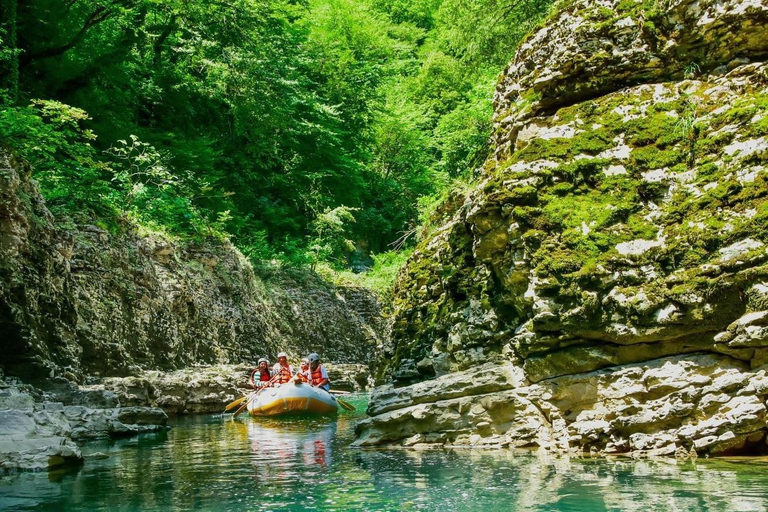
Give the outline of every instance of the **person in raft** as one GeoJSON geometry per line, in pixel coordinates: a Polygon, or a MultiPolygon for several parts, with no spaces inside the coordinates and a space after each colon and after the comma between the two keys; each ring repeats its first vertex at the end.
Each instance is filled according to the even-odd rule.
{"type": "Polygon", "coordinates": [[[294,373],[292,367],[287,361],[287,354],[283,352],[278,353],[277,363],[273,367],[272,374],[275,378],[275,384],[280,385],[289,382],[292,378],[294,373]]]}
{"type": "Polygon", "coordinates": [[[327,391],[330,389],[330,383],[327,371],[320,363],[320,358],[318,354],[312,352],[308,357],[310,368],[310,382],[313,387],[320,387],[327,391]]]}
{"type": "Polygon", "coordinates": [[[258,388],[267,386],[272,376],[269,367],[269,361],[265,358],[260,358],[258,361],[258,365],[256,369],[254,369],[250,376],[249,383],[253,388],[258,388]]]}
{"type": "Polygon", "coordinates": [[[303,358],[300,364],[300,368],[297,375],[301,380],[302,382],[306,383],[310,382],[311,378],[311,373],[309,369],[309,362],[308,358],[303,358]]]}

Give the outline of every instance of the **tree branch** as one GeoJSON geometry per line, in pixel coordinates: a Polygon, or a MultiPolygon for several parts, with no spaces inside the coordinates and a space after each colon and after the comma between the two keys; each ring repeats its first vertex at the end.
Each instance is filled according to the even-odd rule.
{"type": "Polygon", "coordinates": [[[153,57],[153,63],[156,67],[159,64],[161,55],[163,48],[165,42],[172,32],[176,25],[176,16],[177,15],[173,14],[167,24],[165,28],[153,45],[154,56],[153,57]]]}
{"type": "Polygon", "coordinates": [[[134,0],[114,0],[110,4],[97,7],[86,19],[81,28],[68,42],[62,45],[45,49],[35,52],[27,52],[21,55],[20,66],[25,67],[33,61],[57,56],[63,54],[76,46],[85,36],[90,29],[110,18],[115,12],[113,8],[120,5],[129,6],[134,0]]]}

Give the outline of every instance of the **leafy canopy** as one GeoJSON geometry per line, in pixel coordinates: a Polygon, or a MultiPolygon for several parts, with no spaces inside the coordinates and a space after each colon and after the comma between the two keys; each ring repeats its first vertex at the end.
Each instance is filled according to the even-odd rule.
{"type": "Polygon", "coordinates": [[[354,252],[383,253],[394,243],[412,244],[422,205],[442,196],[453,180],[466,180],[487,155],[495,79],[527,30],[547,13],[549,0],[228,0],[224,3],[199,0],[3,0],[0,24],[0,103],[0,141],[31,161],[46,197],[58,216],[84,220],[96,218],[117,228],[126,218],[184,238],[229,237],[253,260],[278,258],[288,263],[344,266],[354,252]]]}

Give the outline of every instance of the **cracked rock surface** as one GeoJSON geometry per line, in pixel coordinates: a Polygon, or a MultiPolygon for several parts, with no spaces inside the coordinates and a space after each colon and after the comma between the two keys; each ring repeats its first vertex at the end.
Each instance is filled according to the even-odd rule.
{"type": "Polygon", "coordinates": [[[56,401],[61,397],[37,390],[14,379],[0,379],[0,472],[23,470],[45,470],[64,465],[82,463],[83,457],[77,442],[93,439],[128,436],[165,429],[168,417],[162,409],[148,407],[120,407],[113,393],[94,393],[91,389],[87,393],[63,395],[67,402],[56,401]],[[81,405],[85,396],[91,401],[90,406],[81,405]],[[95,400],[95,394],[105,394],[102,400],[95,400]]]}
{"type": "Polygon", "coordinates": [[[0,368],[27,381],[42,380],[52,373],[84,385],[87,377],[126,377],[157,370],[165,372],[201,365],[255,363],[261,357],[275,359],[277,352],[286,351],[293,359],[317,350],[326,361],[366,365],[374,347],[386,336],[386,326],[377,297],[361,287],[334,287],[316,276],[270,268],[254,269],[248,259],[226,240],[183,243],[128,223],[114,233],[91,224],[58,224],[46,206],[33,179],[31,166],[0,150],[0,333],[6,350],[0,351],[0,368]]]}
{"type": "Polygon", "coordinates": [[[560,3],[545,25],[528,38],[501,77],[495,100],[495,148],[471,191],[454,193],[431,219],[433,229],[418,246],[396,283],[392,339],[378,381],[370,406],[371,418],[359,426],[359,444],[536,446],[555,451],[669,455],[767,452],[764,380],[768,366],[768,110],[768,2],[764,1],[673,1],[663,10],[654,2],[574,0],[560,3]]]}

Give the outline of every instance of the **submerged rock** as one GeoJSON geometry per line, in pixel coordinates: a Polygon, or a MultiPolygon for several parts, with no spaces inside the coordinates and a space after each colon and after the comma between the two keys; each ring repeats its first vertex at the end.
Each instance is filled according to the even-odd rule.
{"type": "Polygon", "coordinates": [[[644,2],[562,2],[550,19],[525,42],[500,80],[495,101],[495,148],[472,191],[451,197],[433,220],[438,226],[418,246],[396,284],[392,342],[378,381],[393,383],[374,392],[369,410],[373,417],[359,425],[359,444],[536,446],[556,451],[668,455],[766,452],[766,406],[763,385],[768,357],[768,300],[768,171],[768,101],[768,4],[763,0],[738,2],[672,2],[664,11],[644,2]],[[501,375],[513,375],[486,392],[480,392],[494,368],[501,375]]]}

